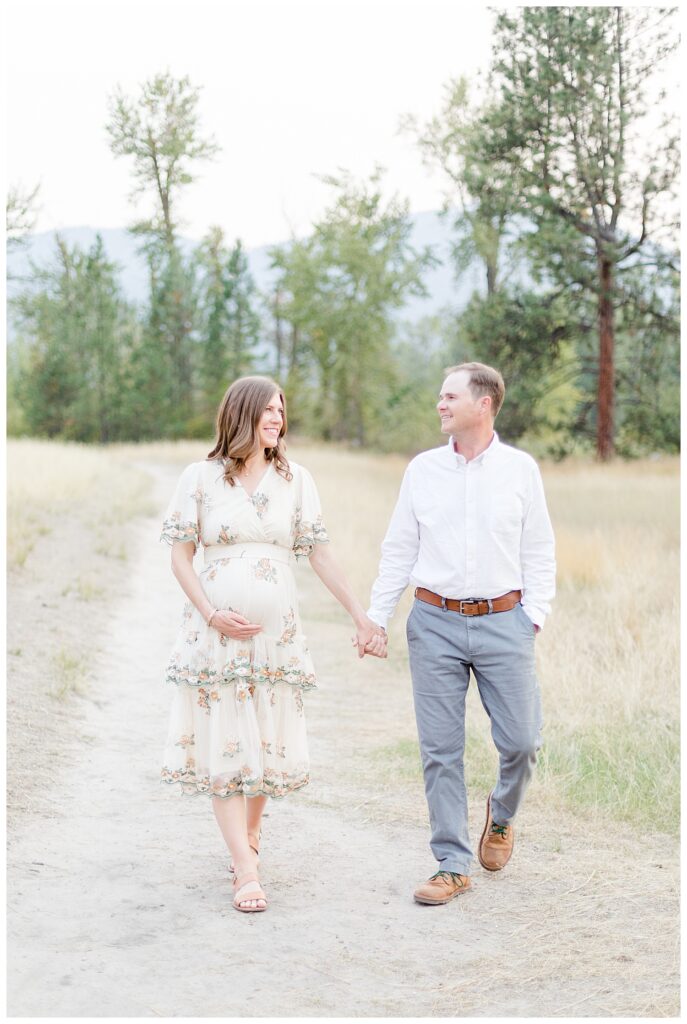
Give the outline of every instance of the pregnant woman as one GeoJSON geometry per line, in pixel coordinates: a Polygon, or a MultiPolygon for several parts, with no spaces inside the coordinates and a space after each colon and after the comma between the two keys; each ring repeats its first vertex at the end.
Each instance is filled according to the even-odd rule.
{"type": "Polygon", "coordinates": [[[354,620],[358,653],[386,657],[386,635],[368,618],[330,551],[315,484],[306,469],[286,459],[283,439],[287,428],[284,395],[269,378],[255,376],[238,379],[229,387],[218,409],[216,443],[206,459],[185,468],[164,519],[162,538],[172,545],[172,570],[188,599],[167,670],[167,680],[175,685],[161,780],[181,786],[183,792],[210,794],[216,818],[233,860],[235,909],[245,912],[264,911],[268,905],[257,874],[262,814],[268,797],[282,797],[310,781],[303,694],[316,685],[313,664],[301,630],[293,568],[296,557],[308,557],[316,573],[354,620]],[[204,566],[198,576],[192,560],[198,544],[204,548],[204,566]]]}

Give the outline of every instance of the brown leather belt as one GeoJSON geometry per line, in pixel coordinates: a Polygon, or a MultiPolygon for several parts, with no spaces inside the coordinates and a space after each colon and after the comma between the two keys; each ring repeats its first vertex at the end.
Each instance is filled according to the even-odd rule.
{"type": "Polygon", "coordinates": [[[511,610],[521,599],[521,591],[514,590],[493,599],[476,599],[461,600],[446,598],[426,589],[419,587],[415,589],[415,597],[423,602],[464,615],[482,615],[511,610]]]}

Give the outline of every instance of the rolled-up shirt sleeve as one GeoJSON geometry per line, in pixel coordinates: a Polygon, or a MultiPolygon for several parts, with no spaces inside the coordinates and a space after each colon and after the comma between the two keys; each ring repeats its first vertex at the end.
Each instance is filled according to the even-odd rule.
{"type": "Polygon", "coordinates": [[[522,607],[532,621],[541,628],[551,608],[551,602],[555,594],[555,577],[556,571],[554,534],[546,503],[541,473],[534,462],[531,467],[529,503],[524,516],[521,538],[520,552],[523,586],[522,607]]]}
{"type": "Polygon", "coordinates": [[[370,608],[367,615],[384,629],[409,581],[416,563],[419,549],[419,525],[412,506],[411,484],[410,475],[413,467],[409,466],[404,475],[398,499],[381,548],[382,553],[377,578],[372,588],[370,608]]]}

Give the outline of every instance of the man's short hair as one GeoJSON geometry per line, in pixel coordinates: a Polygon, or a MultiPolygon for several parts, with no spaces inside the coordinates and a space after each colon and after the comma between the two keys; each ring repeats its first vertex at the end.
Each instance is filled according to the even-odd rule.
{"type": "Polygon", "coordinates": [[[477,362],[468,362],[446,368],[444,372],[446,376],[455,373],[464,371],[469,374],[468,385],[474,399],[488,395],[491,399],[492,415],[496,417],[503,403],[505,395],[505,385],[501,374],[495,369],[487,365],[477,362]]]}

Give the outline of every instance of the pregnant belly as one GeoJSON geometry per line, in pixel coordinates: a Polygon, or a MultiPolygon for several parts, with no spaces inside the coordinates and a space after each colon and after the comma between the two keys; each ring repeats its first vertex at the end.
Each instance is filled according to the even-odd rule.
{"type": "Polygon", "coordinates": [[[291,609],[296,614],[296,591],[293,573],[289,565],[268,559],[252,559],[243,558],[222,560],[209,564],[199,576],[204,592],[213,605],[221,609],[231,609],[246,617],[250,622],[262,624],[266,633],[279,635],[283,627],[283,619],[291,609]]]}

